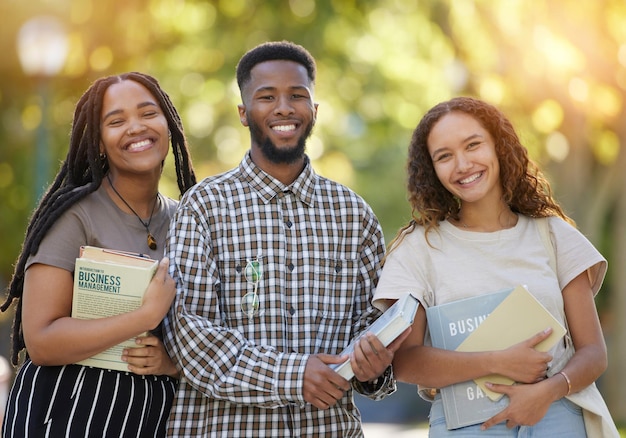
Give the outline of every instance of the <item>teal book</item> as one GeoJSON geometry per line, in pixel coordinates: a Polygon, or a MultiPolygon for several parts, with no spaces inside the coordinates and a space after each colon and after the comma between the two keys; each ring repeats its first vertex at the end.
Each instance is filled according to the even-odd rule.
{"type": "MultiPolygon", "coordinates": [[[[469,335],[477,329],[488,316],[506,297],[513,288],[492,293],[460,300],[440,305],[426,308],[427,323],[433,347],[449,350],[456,350],[469,335]]],[[[508,397],[503,397],[497,402],[492,401],[481,389],[475,381],[471,380],[447,386],[440,389],[447,427],[450,430],[483,422],[499,412],[508,405],[508,397]]]]}
{"type": "MultiPolygon", "coordinates": [[[[433,346],[449,350],[466,351],[494,351],[501,350],[525,340],[551,326],[553,330],[550,336],[535,347],[538,351],[547,351],[561,339],[565,333],[565,329],[525,287],[518,286],[514,288],[461,300],[426,309],[427,320],[433,346]]],[[[441,395],[448,429],[454,429],[483,422],[508,406],[508,397],[488,390],[485,385],[487,381],[505,384],[513,384],[513,380],[497,375],[491,375],[441,388],[441,395]]]]}

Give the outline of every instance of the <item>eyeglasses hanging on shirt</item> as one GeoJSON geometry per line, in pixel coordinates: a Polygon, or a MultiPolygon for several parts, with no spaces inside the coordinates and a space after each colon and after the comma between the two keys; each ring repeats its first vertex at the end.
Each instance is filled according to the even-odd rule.
{"type": "Polygon", "coordinates": [[[242,298],[241,307],[242,312],[250,319],[251,319],[259,312],[260,302],[258,294],[258,288],[262,275],[262,269],[259,257],[255,259],[248,261],[244,271],[244,275],[248,283],[252,285],[254,291],[246,293],[242,298]]]}

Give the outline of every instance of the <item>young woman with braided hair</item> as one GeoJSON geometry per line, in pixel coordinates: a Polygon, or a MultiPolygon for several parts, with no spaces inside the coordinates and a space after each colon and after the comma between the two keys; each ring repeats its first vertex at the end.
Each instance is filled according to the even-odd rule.
{"type": "Polygon", "coordinates": [[[79,100],[75,112],[68,155],[54,181],[47,191],[31,218],[3,311],[14,301],[18,302],[14,321],[12,363],[17,366],[20,351],[26,349],[26,357],[16,377],[6,408],[2,431],[4,437],[51,436],[155,437],[164,435],[164,428],[174,394],[177,372],[161,341],[160,324],[175,294],[174,282],[167,273],[168,260],[162,257],[167,227],[178,202],[159,194],[158,187],[165,159],[172,144],[180,194],[196,183],[181,120],[169,97],[161,88],[157,80],[145,74],[132,72],[97,79],[79,100]],[[141,253],[162,260],[139,309],[117,316],[92,320],[71,319],[71,310],[74,263],[82,244],[141,253]],[[122,357],[128,364],[128,373],[81,366],[74,364],[131,337],[136,337],[138,348],[125,350],[122,357]],[[139,335],[150,330],[148,337],[139,335]]]}

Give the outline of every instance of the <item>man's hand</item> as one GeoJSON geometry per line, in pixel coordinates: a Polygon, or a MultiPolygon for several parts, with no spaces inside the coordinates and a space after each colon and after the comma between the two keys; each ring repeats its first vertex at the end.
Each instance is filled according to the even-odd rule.
{"type": "Polygon", "coordinates": [[[318,354],[310,357],[305,367],[303,393],[306,402],[310,403],[320,409],[327,409],[335,404],[344,394],[350,387],[350,383],[334,371],[327,366],[331,364],[339,364],[345,362],[346,357],[342,356],[323,354],[318,354]]]}
{"type": "Polygon", "coordinates": [[[388,346],[386,349],[377,336],[370,332],[365,333],[358,341],[350,358],[351,362],[351,366],[356,379],[362,382],[367,382],[375,379],[382,375],[392,362],[395,353],[402,343],[408,336],[411,331],[410,327],[388,346]]]}

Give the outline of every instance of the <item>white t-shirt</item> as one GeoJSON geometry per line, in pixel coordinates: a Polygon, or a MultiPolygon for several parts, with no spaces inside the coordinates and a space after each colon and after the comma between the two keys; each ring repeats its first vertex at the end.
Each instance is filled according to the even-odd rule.
{"type": "MultiPolygon", "coordinates": [[[[550,266],[550,256],[542,240],[536,220],[519,214],[518,224],[512,228],[488,233],[463,230],[446,221],[441,222],[438,230],[431,231],[426,242],[423,227],[419,226],[405,233],[401,241],[389,250],[373,300],[375,306],[384,309],[386,299],[397,299],[408,291],[417,298],[422,306],[427,307],[523,285],[564,325],[564,314],[561,290],[580,273],[587,271],[594,295],[598,292],[606,274],[607,264],[605,259],[577,229],[558,217],[549,218],[550,232],[556,255],[557,275],[550,266]]],[[[558,343],[551,352],[556,360],[564,353],[563,343],[558,343]]]]}

